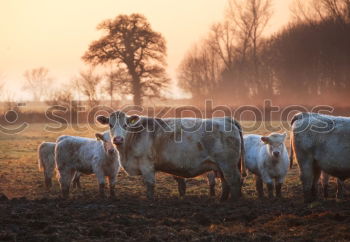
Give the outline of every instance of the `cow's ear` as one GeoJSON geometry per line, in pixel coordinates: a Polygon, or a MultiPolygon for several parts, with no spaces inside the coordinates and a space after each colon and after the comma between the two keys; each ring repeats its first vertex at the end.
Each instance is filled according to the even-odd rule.
{"type": "Polygon", "coordinates": [[[281,135],[283,135],[283,139],[285,139],[287,137],[287,133],[285,132],[281,135]]]}
{"type": "Polygon", "coordinates": [[[100,116],[96,116],[98,117],[96,118],[98,122],[105,125],[109,123],[109,118],[106,117],[102,115],[98,115],[100,116]]]}
{"type": "Polygon", "coordinates": [[[269,142],[269,137],[263,136],[262,135],[261,140],[266,144],[270,143],[269,142]]]}
{"type": "Polygon", "coordinates": [[[140,118],[138,115],[133,115],[127,118],[127,124],[132,125],[136,123],[140,118]]]}
{"type": "Polygon", "coordinates": [[[103,140],[103,135],[99,133],[95,133],[96,139],[99,140],[103,141],[104,139],[103,140]]]}

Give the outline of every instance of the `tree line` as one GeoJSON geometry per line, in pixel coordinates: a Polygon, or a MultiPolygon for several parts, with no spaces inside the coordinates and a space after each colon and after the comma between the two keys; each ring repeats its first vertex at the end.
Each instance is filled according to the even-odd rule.
{"type": "MultiPolygon", "coordinates": [[[[192,102],[203,105],[206,98],[233,105],[246,104],[262,104],[263,100],[270,99],[280,104],[340,104],[347,100],[350,86],[350,0],[294,0],[292,7],[293,18],[288,25],[276,33],[266,37],[266,30],[273,13],[272,0],[228,0],[228,6],[225,11],[223,21],[213,24],[206,37],[190,49],[183,58],[177,70],[178,86],[192,95],[192,102]]],[[[101,38],[92,42],[82,58],[92,68],[81,72],[73,81],[71,85],[52,92],[48,104],[67,104],[77,96],[74,90],[86,97],[90,106],[98,104],[98,87],[109,96],[112,105],[115,95],[131,95],[135,105],[142,105],[145,98],[161,97],[169,85],[170,80],[166,72],[166,41],[162,35],[152,29],[145,16],[136,14],[118,16],[104,21],[98,25],[97,29],[103,32],[101,38]],[[102,75],[92,71],[97,65],[109,71],[102,75]]],[[[38,68],[25,72],[26,84],[23,88],[31,91],[36,99],[40,99],[48,89],[49,84],[53,82],[45,68],[38,68]]]]}
{"type": "Polygon", "coordinates": [[[178,77],[180,86],[192,94],[194,100],[200,103],[209,98],[231,104],[260,103],[266,99],[271,99],[281,104],[340,104],[347,100],[350,86],[350,0],[324,0],[294,1],[292,8],[294,19],[280,31],[268,37],[263,35],[273,11],[270,0],[230,0],[224,22],[213,25],[207,37],[189,51],[182,61],[178,71],[178,77]]]}

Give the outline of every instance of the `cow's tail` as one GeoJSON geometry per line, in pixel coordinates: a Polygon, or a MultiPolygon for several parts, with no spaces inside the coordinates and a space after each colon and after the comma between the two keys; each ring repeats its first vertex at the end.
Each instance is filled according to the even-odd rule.
{"type": "Polygon", "coordinates": [[[292,128],[292,130],[290,136],[290,158],[289,156],[290,164],[290,168],[294,167],[293,166],[294,154],[293,142],[295,141],[293,141],[294,137],[293,126],[294,122],[303,118],[303,116],[308,115],[308,113],[298,113],[294,115],[292,119],[290,124],[292,128]]]}
{"type": "Polygon", "coordinates": [[[41,151],[42,143],[38,148],[38,167],[39,171],[42,171],[44,166],[43,164],[43,160],[41,155],[41,151]]]}
{"type": "Polygon", "coordinates": [[[245,151],[244,144],[243,133],[241,125],[235,120],[234,119],[235,126],[238,128],[240,136],[241,143],[241,147],[240,164],[240,169],[242,177],[246,177],[247,176],[245,162],[245,151]]]}
{"type": "Polygon", "coordinates": [[[289,156],[290,162],[290,168],[294,167],[293,166],[294,153],[293,142],[293,133],[291,133],[290,138],[290,158],[289,156]]]}

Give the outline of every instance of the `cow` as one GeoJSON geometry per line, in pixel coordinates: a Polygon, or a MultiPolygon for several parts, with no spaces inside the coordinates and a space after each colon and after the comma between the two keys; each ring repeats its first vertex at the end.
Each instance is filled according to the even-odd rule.
{"type": "Polygon", "coordinates": [[[252,134],[244,136],[245,156],[246,168],[255,175],[256,183],[256,188],[259,198],[264,197],[263,188],[263,183],[267,184],[269,198],[273,198],[273,191],[275,186],[276,197],[281,197],[281,189],[288,171],[289,166],[289,162],[288,152],[284,143],[286,137],[286,133],[283,134],[273,133],[268,136],[263,136],[252,134]]]}
{"type": "MultiPolygon", "coordinates": [[[[74,176],[72,183],[72,187],[75,188],[76,188],[80,190],[81,188],[80,178],[82,174],[81,173],[77,171],[74,176]]],[[[72,137],[68,135],[62,135],[60,136],[56,139],[56,143],[57,143],[68,137],[72,137]]]]}
{"type": "Polygon", "coordinates": [[[68,198],[71,181],[77,171],[84,174],[95,174],[99,184],[99,195],[104,198],[105,194],[104,192],[105,184],[105,176],[107,176],[109,181],[110,195],[112,197],[116,196],[114,190],[116,181],[116,177],[119,171],[120,166],[118,153],[111,142],[109,131],[102,134],[98,133],[95,134],[96,139],[86,138],[74,136],[68,136],[57,143],[55,151],[55,158],[59,175],[59,181],[63,198],[68,198]]]}
{"type": "Polygon", "coordinates": [[[54,155],[56,143],[54,142],[42,142],[38,147],[38,165],[39,171],[43,171],[44,175],[44,180],[46,188],[49,189],[52,187],[52,177],[54,173],[55,167],[55,155],[54,155]]]}
{"type": "Polygon", "coordinates": [[[350,118],[333,116],[315,113],[304,112],[294,115],[291,121],[292,130],[291,131],[291,154],[290,158],[291,166],[295,155],[299,165],[300,173],[300,178],[303,185],[304,200],[305,204],[314,201],[317,197],[317,190],[319,178],[322,171],[343,181],[350,176],[350,118]]]}
{"type": "MultiPolygon", "coordinates": [[[[43,171],[44,175],[44,181],[45,185],[48,190],[52,187],[52,177],[55,171],[56,166],[55,165],[55,149],[56,143],[54,142],[42,142],[38,147],[38,165],[39,171],[43,171]]],[[[73,181],[73,187],[76,187],[81,188],[80,181],[80,173],[77,173],[74,178],[73,181]]]]}
{"type": "Polygon", "coordinates": [[[212,170],[220,172],[223,186],[223,190],[221,200],[227,200],[231,192],[231,199],[235,200],[239,198],[241,194],[241,171],[243,176],[245,175],[244,158],[244,148],[242,130],[238,122],[229,117],[207,119],[191,118],[167,118],[161,119],[135,115],[130,116],[120,110],[112,113],[109,117],[102,116],[98,116],[97,121],[105,125],[109,125],[111,137],[120,155],[121,164],[126,172],[131,176],[142,175],[147,189],[147,199],[154,200],[155,172],[159,171],[184,178],[191,178],[212,170]]]}

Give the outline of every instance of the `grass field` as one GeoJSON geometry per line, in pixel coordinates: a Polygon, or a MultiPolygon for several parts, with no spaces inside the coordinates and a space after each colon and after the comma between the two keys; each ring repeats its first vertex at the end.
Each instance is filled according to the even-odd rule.
{"type": "MultiPolygon", "coordinates": [[[[118,176],[117,189],[117,199],[98,199],[98,186],[94,176],[82,176],[81,181],[83,189],[79,191],[74,190],[69,201],[59,199],[59,185],[55,179],[52,191],[47,192],[44,186],[42,172],[38,171],[36,148],[43,141],[54,141],[59,135],[64,134],[94,137],[95,130],[90,129],[78,131],[70,127],[57,133],[45,131],[45,124],[31,124],[28,129],[16,135],[8,135],[0,134],[0,193],[7,195],[0,198],[0,240],[21,241],[115,241],[139,240],[146,241],[190,240],[209,241],[286,240],[290,241],[301,240],[350,240],[350,199],[340,201],[335,199],[335,181],[331,182],[330,199],[326,200],[322,199],[307,205],[303,204],[302,190],[297,165],[288,173],[282,199],[267,199],[259,200],[255,192],[254,180],[252,176],[248,176],[243,187],[244,198],[235,203],[219,202],[220,186],[217,186],[217,196],[213,198],[208,197],[208,186],[204,175],[187,181],[187,196],[181,200],[178,196],[176,183],[171,176],[161,173],[157,174],[156,193],[156,200],[152,202],[146,200],[145,193],[141,177],[128,177],[122,170],[118,176]]],[[[270,133],[261,126],[255,133],[264,134],[270,133]]],[[[243,127],[250,127],[251,123],[243,122],[243,127]]],[[[282,125],[276,122],[272,125],[277,127],[282,125]]]]}

